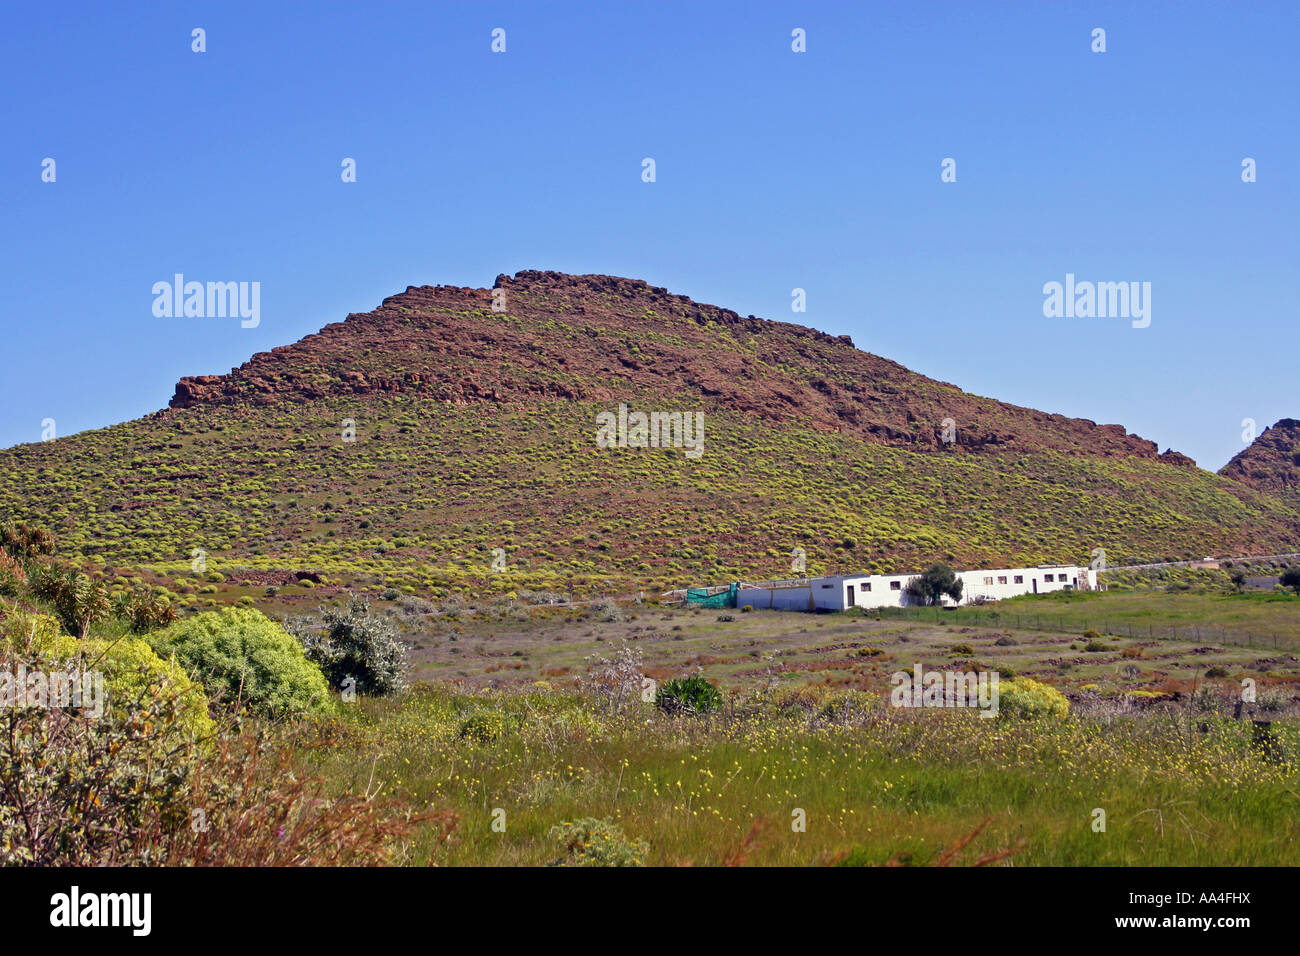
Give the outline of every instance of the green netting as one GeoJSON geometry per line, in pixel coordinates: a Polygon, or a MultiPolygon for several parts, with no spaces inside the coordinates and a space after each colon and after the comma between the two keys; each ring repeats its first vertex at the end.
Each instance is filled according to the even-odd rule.
{"type": "Polygon", "coordinates": [[[692,605],[709,608],[735,607],[736,594],[738,590],[737,583],[732,583],[727,590],[711,594],[708,588],[687,588],[686,603],[692,605]]]}

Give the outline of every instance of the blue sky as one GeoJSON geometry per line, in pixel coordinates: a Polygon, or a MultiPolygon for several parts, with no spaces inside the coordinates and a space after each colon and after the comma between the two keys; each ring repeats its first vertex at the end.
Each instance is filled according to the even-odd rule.
{"type": "Polygon", "coordinates": [[[0,248],[5,356],[0,384],[0,446],[39,439],[45,417],[64,435],[165,408],[179,376],[224,373],[256,352],[293,341],[412,284],[490,285],[496,275],[530,268],[636,276],[707,303],[850,335],[857,346],[982,395],[1125,427],[1216,470],[1243,445],[1241,421],[1300,417],[1294,348],[1300,268],[1298,4],[1288,3],[607,3],[379,3],[183,3],[10,5],[0,37],[0,248]],[[261,325],[244,330],[237,319],[155,318],[151,286],[179,271],[189,279],[261,282],[261,325]],[[1069,273],[1081,280],[1151,282],[1151,327],[1136,330],[1124,319],[1044,318],[1042,286],[1069,273]],[[340,182],[342,158],[356,158],[357,183],[340,182]],[[806,289],[807,313],[791,314],[792,288],[806,289]],[[1242,158],[1256,159],[1258,182],[1241,182],[1242,158]],[[943,158],[957,160],[957,182],[939,181],[943,158]],[[207,53],[191,52],[192,28],[206,29],[207,53]],[[807,31],[807,53],[791,52],[792,29],[807,31]],[[642,158],[656,160],[657,182],[641,182],[642,158]],[[494,27],[506,29],[506,53],[490,51],[494,27]],[[56,159],[56,182],[41,182],[43,158],[56,159]],[[1106,29],[1106,53],[1090,50],[1095,27],[1106,29]]]}

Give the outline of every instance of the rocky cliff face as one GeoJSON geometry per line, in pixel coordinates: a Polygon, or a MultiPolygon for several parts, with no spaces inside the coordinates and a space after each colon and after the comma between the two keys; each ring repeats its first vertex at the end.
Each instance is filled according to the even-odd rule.
{"type": "Polygon", "coordinates": [[[1177,466],[1192,467],[1192,460],[1111,425],[1036,411],[969,394],[855,347],[849,338],[700,303],[636,279],[528,271],[498,276],[492,289],[421,285],[388,298],[373,312],[352,315],[292,344],[258,354],[229,374],[183,377],[170,404],[173,409],[209,404],[296,402],[335,396],[414,393],[453,404],[486,403],[519,406],[551,398],[611,404],[621,401],[712,404],[773,421],[791,421],[891,445],[942,447],[948,418],[959,450],[1048,448],[1071,454],[1157,458],[1177,466]]]}
{"type": "Polygon", "coordinates": [[[1283,496],[1300,499],[1300,420],[1283,418],[1260,434],[1252,444],[1232,458],[1218,473],[1256,489],[1283,496]]]}

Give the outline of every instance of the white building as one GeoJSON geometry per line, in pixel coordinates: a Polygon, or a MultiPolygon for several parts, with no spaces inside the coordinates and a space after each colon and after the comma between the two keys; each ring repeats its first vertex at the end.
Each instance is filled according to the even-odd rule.
{"type": "MultiPolygon", "coordinates": [[[[889,575],[849,575],[770,582],[754,587],[742,587],[737,593],[737,605],[768,609],[815,611],[840,611],[855,607],[865,608],[900,607],[908,605],[906,586],[916,573],[889,575]]],[[[1091,590],[1097,588],[1097,571],[1086,568],[1067,565],[955,572],[963,584],[961,605],[1067,589],[1091,590]]],[[[947,607],[956,603],[945,596],[942,600],[947,607]]]]}

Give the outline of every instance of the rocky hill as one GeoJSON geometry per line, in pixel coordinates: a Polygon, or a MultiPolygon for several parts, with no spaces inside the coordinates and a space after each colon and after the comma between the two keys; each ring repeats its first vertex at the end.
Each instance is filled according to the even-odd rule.
{"type": "MultiPolygon", "coordinates": [[[[454,404],[481,403],[525,407],[543,397],[599,402],[697,398],[771,422],[790,422],[888,444],[940,446],[944,419],[952,419],[958,447],[1054,448],[1071,454],[1156,458],[1158,446],[1115,425],[1045,413],[971,395],[854,347],[849,338],[703,304],[632,278],[525,271],[513,277],[498,276],[492,290],[423,285],[388,298],[373,312],[351,315],[296,343],[256,355],[229,374],[186,377],[179,382],[170,407],[239,403],[265,404],[346,396],[413,395],[454,404]]],[[[1186,456],[1170,451],[1161,457],[1175,465],[1194,465],[1186,456]]]]}
{"type": "Polygon", "coordinates": [[[809,573],[910,570],[937,559],[968,567],[1083,561],[1100,546],[1112,564],[1223,554],[1300,551],[1300,512],[1273,487],[1209,473],[1123,428],[1009,405],[924,377],[824,332],[705,305],[631,279],[524,271],[487,289],[417,286],[298,342],[260,354],[226,375],[198,375],[180,380],[169,407],[140,420],[0,452],[0,520],[26,519],[49,525],[59,534],[61,556],[108,566],[127,581],[142,567],[185,576],[197,551],[215,568],[239,573],[252,599],[273,579],[300,590],[325,576],[439,597],[453,591],[615,589],[788,576],[801,558],[809,573]],[[698,458],[675,448],[605,448],[597,443],[599,417],[623,405],[646,412],[702,412],[705,442],[698,458]]]}
{"type": "Polygon", "coordinates": [[[1235,456],[1220,470],[1219,474],[1265,492],[1287,498],[1300,504],[1300,421],[1284,417],[1255,438],[1252,444],[1235,456]]]}

